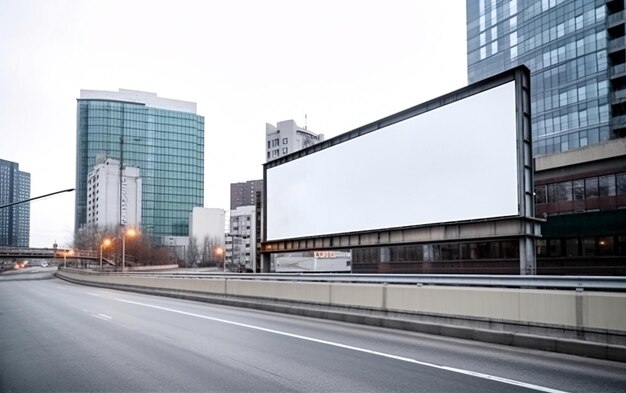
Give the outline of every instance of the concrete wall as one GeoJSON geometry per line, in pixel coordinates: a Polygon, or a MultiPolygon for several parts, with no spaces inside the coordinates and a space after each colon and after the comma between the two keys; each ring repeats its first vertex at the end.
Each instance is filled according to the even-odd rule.
{"type": "Polygon", "coordinates": [[[626,293],[585,292],[581,291],[460,287],[317,282],[295,282],[244,280],[234,277],[183,278],[112,275],[60,268],[57,276],[73,282],[240,307],[355,323],[548,351],[626,362],[626,293]]]}
{"type": "Polygon", "coordinates": [[[242,280],[235,278],[218,278],[196,279],[109,275],[105,274],[86,274],[78,271],[66,270],[58,272],[60,276],[88,283],[108,284],[179,291],[190,291],[203,294],[277,300],[329,306],[336,306],[401,313],[433,315],[533,326],[546,326],[577,330],[588,330],[600,333],[611,332],[626,336],[626,293],[554,290],[461,287],[369,284],[291,282],[250,280],[242,280]]]}

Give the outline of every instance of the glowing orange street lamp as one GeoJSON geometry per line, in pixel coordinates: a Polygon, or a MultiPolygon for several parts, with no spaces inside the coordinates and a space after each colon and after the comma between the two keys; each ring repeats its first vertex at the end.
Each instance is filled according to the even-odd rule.
{"type": "Polygon", "coordinates": [[[100,271],[102,271],[103,253],[103,247],[107,247],[111,245],[111,241],[109,238],[105,238],[101,244],[100,245],[100,271]]]}
{"type": "Polygon", "coordinates": [[[220,246],[218,246],[214,251],[216,255],[217,255],[219,259],[222,259],[223,265],[223,269],[225,272],[225,260],[223,256],[224,252],[224,248],[223,248],[220,246]]]}
{"type": "Polygon", "coordinates": [[[138,233],[135,229],[130,228],[123,233],[122,238],[122,272],[124,271],[125,265],[125,240],[126,236],[134,237],[134,236],[138,234],[138,233]]]}

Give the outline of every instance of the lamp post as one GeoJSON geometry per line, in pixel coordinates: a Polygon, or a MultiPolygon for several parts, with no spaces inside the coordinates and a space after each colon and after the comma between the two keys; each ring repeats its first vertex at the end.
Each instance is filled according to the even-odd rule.
{"type": "Polygon", "coordinates": [[[107,238],[106,237],[100,245],[100,271],[102,271],[103,253],[103,247],[107,247],[111,244],[111,240],[107,238]]]}
{"type": "Polygon", "coordinates": [[[225,271],[225,260],[224,256],[225,252],[224,248],[220,246],[219,245],[216,249],[215,247],[214,253],[217,255],[218,259],[222,259],[223,267],[223,271],[225,271]]]}
{"type": "Polygon", "coordinates": [[[122,233],[122,272],[124,272],[125,264],[125,240],[126,236],[130,236],[131,237],[135,236],[137,232],[133,229],[131,228],[122,233]]]}

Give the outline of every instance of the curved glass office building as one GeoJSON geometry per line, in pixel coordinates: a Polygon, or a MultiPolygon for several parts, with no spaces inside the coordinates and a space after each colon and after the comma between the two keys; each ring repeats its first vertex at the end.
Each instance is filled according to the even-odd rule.
{"type": "MultiPolygon", "coordinates": [[[[77,123],[75,231],[79,230],[88,220],[88,194],[97,190],[89,190],[88,176],[96,163],[96,157],[105,157],[120,160],[122,167],[138,167],[143,184],[141,214],[141,225],[154,240],[171,236],[188,236],[189,215],[194,207],[204,206],[204,118],[196,114],[196,103],[162,98],[150,93],[121,89],[117,92],[82,90],[77,105],[77,123]]],[[[98,199],[98,203],[112,203],[98,199]]]]}

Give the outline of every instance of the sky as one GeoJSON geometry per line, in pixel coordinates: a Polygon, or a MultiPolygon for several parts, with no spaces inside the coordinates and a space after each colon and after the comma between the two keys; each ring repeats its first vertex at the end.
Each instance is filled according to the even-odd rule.
{"type": "MultiPolygon", "coordinates": [[[[82,89],[116,91],[120,88],[155,92],[160,97],[196,102],[198,114],[205,117],[205,207],[230,208],[230,183],[262,178],[262,165],[265,161],[265,124],[291,119],[304,127],[306,115],[308,129],[330,138],[467,85],[465,1],[371,0],[221,0],[146,0],[0,0],[0,159],[18,162],[21,171],[31,173],[31,197],[75,187],[76,153],[76,101],[82,89]]],[[[31,202],[30,247],[71,246],[74,229],[74,193],[65,193],[31,202]]]]}

